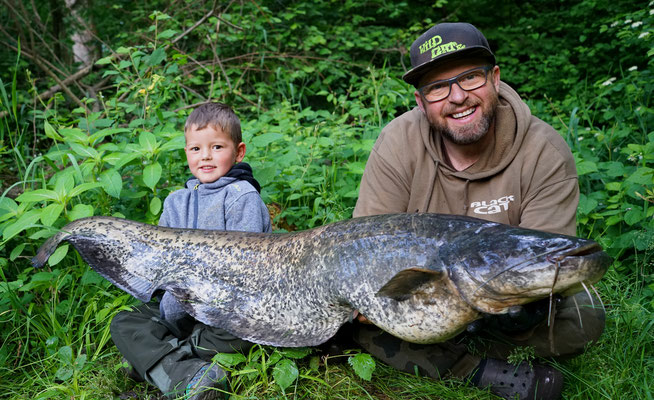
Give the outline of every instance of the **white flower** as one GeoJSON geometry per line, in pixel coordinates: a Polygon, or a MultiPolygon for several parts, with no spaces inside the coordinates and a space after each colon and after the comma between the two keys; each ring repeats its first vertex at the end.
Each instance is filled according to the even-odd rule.
{"type": "Polygon", "coordinates": [[[638,38],[641,39],[649,35],[651,33],[647,31],[646,31],[644,32],[643,32],[640,34],[638,38]]]}
{"type": "Polygon", "coordinates": [[[617,21],[614,22],[609,26],[613,27],[617,26],[619,22],[617,21]]]}
{"type": "Polygon", "coordinates": [[[629,24],[633,21],[630,19],[628,19],[624,21],[624,24],[629,24]]]}
{"type": "Polygon", "coordinates": [[[636,71],[638,69],[637,66],[633,66],[629,68],[628,71],[636,71]]]}
{"type": "Polygon", "coordinates": [[[603,86],[607,86],[612,84],[616,79],[616,77],[612,77],[601,84],[603,86]]]}
{"type": "Polygon", "coordinates": [[[649,11],[649,15],[654,15],[654,9],[653,9],[649,11]]]}
{"type": "Polygon", "coordinates": [[[635,28],[643,24],[643,22],[642,21],[638,21],[631,24],[632,29],[633,28],[635,28]]]}

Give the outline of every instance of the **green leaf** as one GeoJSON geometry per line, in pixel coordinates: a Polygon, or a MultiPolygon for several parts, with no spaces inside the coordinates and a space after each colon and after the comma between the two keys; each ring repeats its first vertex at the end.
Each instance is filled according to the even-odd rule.
{"type": "Polygon", "coordinates": [[[156,138],[152,133],[145,131],[147,132],[142,132],[139,136],[139,143],[143,151],[150,154],[154,154],[155,151],[158,145],[156,138]]]}
{"type": "Polygon", "coordinates": [[[626,179],[626,182],[634,184],[646,186],[650,186],[654,185],[654,169],[646,167],[640,167],[632,174],[626,179]]]}
{"type": "Polygon", "coordinates": [[[583,194],[580,194],[580,196],[578,208],[578,213],[581,215],[586,215],[594,211],[598,205],[598,204],[597,200],[588,197],[583,194]]]}
{"type": "Polygon", "coordinates": [[[642,209],[636,208],[634,207],[628,210],[627,210],[624,216],[624,222],[631,226],[638,223],[644,219],[645,219],[645,215],[642,209]]]}
{"type": "Polygon", "coordinates": [[[14,261],[23,251],[26,245],[26,243],[21,243],[15,247],[11,252],[9,258],[12,261],[14,261]]]}
{"type": "Polygon", "coordinates": [[[161,165],[157,162],[146,166],[143,171],[143,180],[146,186],[153,190],[160,179],[162,173],[162,169],[161,165]]]}
{"type": "Polygon", "coordinates": [[[94,215],[94,207],[90,205],[84,204],[76,204],[73,208],[68,214],[68,219],[71,221],[87,217],[90,217],[94,215]]]}
{"type": "Polygon", "coordinates": [[[158,35],[158,38],[163,39],[167,39],[174,36],[177,32],[177,31],[170,29],[169,29],[162,32],[158,35]]]}
{"type": "Polygon", "coordinates": [[[109,56],[102,58],[95,62],[97,63],[94,64],[99,65],[105,65],[110,64],[113,58],[113,56],[109,56]]]}
{"type": "Polygon", "coordinates": [[[96,182],[87,182],[89,183],[84,183],[75,187],[71,190],[70,189],[69,196],[71,198],[80,195],[80,194],[92,189],[103,186],[102,183],[96,182]]]}
{"type": "Polygon", "coordinates": [[[69,346],[63,346],[59,349],[58,354],[59,358],[62,363],[68,364],[72,364],[73,359],[72,352],[72,348],[69,346]]]}
{"type": "Polygon", "coordinates": [[[276,364],[273,370],[272,374],[275,381],[280,387],[283,391],[287,388],[298,378],[299,372],[295,363],[295,362],[289,359],[283,359],[276,364]]]}
{"type": "Polygon", "coordinates": [[[162,206],[162,202],[160,198],[155,196],[150,202],[149,209],[151,214],[156,215],[158,215],[161,210],[162,206]]]}
{"type": "Polygon", "coordinates": [[[114,169],[109,169],[102,173],[99,178],[103,188],[107,194],[115,198],[119,199],[121,194],[122,186],[122,178],[120,174],[114,169]]]}
{"type": "Polygon", "coordinates": [[[252,145],[256,147],[264,147],[274,142],[284,138],[284,137],[281,133],[273,132],[269,132],[253,137],[251,140],[252,145]]]}
{"type": "Polygon", "coordinates": [[[71,142],[78,143],[83,145],[87,145],[89,141],[89,137],[85,132],[78,128],[60,128],[59,133],[64,137],[64,141],[69,143],[71,142]]]}
{"type": "Polygon", "coordinates": [[[0,211],[14,212],[15,213],[17,211],[18,205],[14,200],[8,197],[1,197],[0,200],[0,211]]]}
{"type": "Polygon", "coordinates": [[[66,381],[70,379],[73,376],[74,370],[72,365],[63,365],[63,366],[59,368],[55,374],[55,378],[56,378],[61,381],[66,381]]]}
{"type": "Polygon", "coordinates": [[[597,165],[594,162],[590,161],[581,161],[581,162],[577,164],[577,171],[579,176],[598,171],[597,165]]]}
{"type": "Polygon", "coordinates": [[[163,144],[160,147],[160,151],[164,152],[165,151],[171,151],[183,149],[185,146],[185,139],[184,135],[180,133],[179,135],[171,138],[163,144]]]}
{"type": "Polygon", "coordinates": [[[81,354],[77,356],[74,362],[73,366],[75,370],[80,371],[84,366],[86,364],[87,356],[86,354],[81,354]]]}
{"type": "Polygon", "coordinates": [[[52,226],[62,213],[64,209],[64,205],[56,203],[55,204],[51,204],[41,210],[41,214],[40,218],[43,225],[48,226],[52,226]]]}
{"type": "Polygon", "coordinates": [[[47,120],[44,123],[45,136],[53,140],[59,141],[63,141],[63,137],[57,133],[55,129],[51,126],[47,120]]]}
{"type": "Polygon", "coordinates": [[[118,66],[118,69],[123,69],[128,68],[132,66],[132,64],[130,61],[126,60],[121,60],[118,66]]]}
{"type": "Polygon", "coordinates": [[[98,158],[99,154],[98,153],[94,148],[76,143],[70,143],[69,145],[73,151],[73,152],[79,156],[94,159],[98,158]]]}
{"type": "Polygon", "coordinates": [[[282,348],[278,349],[283,356],[286,357],[294,359],[301,359],[305,357],[311,353],[313,349],[306,347],[300,347],[298,348],[282,348]]]}
{"type": "Polygon", "coordinates": [[[231,367],[237,365],[246,361],[246,357],[242,354],[238,353],[217,353],[211,360],[225,367],[231,367]]]}
{"type": "Polygon", "coordinates": [[[37,190],[25,192],[16,198],[17,201],[22,203],[25,202],[29,203],[32,202],[36,202],[56,200],[58,198],[57,193],[51,190],[45,189],[37,189],[37,190]]]}
{"type": "Polygon", "coordinates": [[[22,215],[15,223],[9,225],[4,229],[3,234],[3,239],[8,240],[24,230],[28,228],[33,226],[40,218],[40,214],[41,210],[32,210],[22,215]]]}
{"type": "Polygon", "coordinates": [[[48,263],[50,266],[54,266],[58,264],[67,254],[68,253],[69,245],[68,244],[64,244],[64,245],[59,246],[48,259],[48,263]]]}
{"type": "Polygon", "coordinates": [[[372,374],[376,366],[374,359],[368,354],[360,353],[348,359],[348,363],[352,366],[356,374],[362,379],[369,381],[371,380],[372,374]]]}
{"type": "Polygon", "coordinates": [[[57,178],[54,190],[57,194],[59,199],[64,199],[69,192],[73,189],[75,185],[75,181],[72,175],[72,171],[69,169],[63,171],[57,178]]]}
{"type": "Polygon", "coordinates": [[[15,291],[19,289],[23,284],[23,280],[16,280],[18,281],[6,282],[0,282],[0,294],[10,291],[15,291]]]}
{"type": "Polygon", "coordinates": [[[117,169],[119,169],[133,160],[139,157],[139,153],[112,153],[105,157],[105,161],[112,165],[117,169]]]}
{"type": "Polygon", "coordinates": [[[149,57],[146,64],[148,66],[152,66],[160,64],[166,57],[166,53],[164,47],[160,47],[155,50],[152,53],[149,57]]]}
{"type": "Polygon", "coordinates": [[[114,135],[120,133],[126,133],[131,131],[126,128],[106,128],[98,131],[93,134],[89,138],[90,143],[94,144],[105,138],[105,137],[114,135]]]}

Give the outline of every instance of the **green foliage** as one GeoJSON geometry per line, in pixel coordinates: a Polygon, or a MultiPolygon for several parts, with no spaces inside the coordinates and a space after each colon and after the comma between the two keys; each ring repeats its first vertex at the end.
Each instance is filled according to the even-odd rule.
{"type": "MultiPolygon", "coordinates": [[[[28,262],[44,239],[72,220],[93,215],[114,215],[156,224],[165,197],[189,177],[183,151],[182,125],[192,106],[211,98],[233,105],[241,119],[249,162],[262,186],[262,198],[271,207],[277,231],[304,229],[351,217],[364,165],[382,125],[413,107],[412,89],[399,79],[409,64],[407,49],[413,39],[439,19],[471,21],[485,33],[496,52],[503,78],[528,100],[534,114],[553,125],[568,141],[577,162],[581,192],[578,214],[578,235],[598,240],[617,261],[602,288],[611,297],[606,332],[601,343],[576,360],[560,365],[567,377],[566,398],[651,398],[651,314],[654,309],[654,200],[653,15],[651,2],[614,2],[607,0],[582,0],[533,2],[472,0],[430,2],[371,0],[364,5],[356,1],[227,2],[208,15],[213,3],[196,0],[181,2],[97,2],[82,14],[94,22],[104,43],[93,73],[70,89],[83,100],[84,108],[60,93],[44,101],[34,96],[57,83],[24,54],[18,42],[0,49],[0,191],[0,398],[96,398],[113,396],[111,388],[134,389],[134,384],[115,377],[116,351],[110,343],[109,320],[135,301],[92,272],[66,244],[57,249],[44,270],[34,270],[28,262]],[[106,382],[98,393],[96,382],[106,382]]],[[[348,354],[348,366],[332,367],[308,350],[275,349],[256,345],[249,354],[219,354],[214,360],[232,372],[232,392],[245,397],[283,398],[292,394],[314,398],[403,398],[416,396],[415,387],[428,398],[490,398],[489,394],[452,383],[436,383],[390,371],[365,354],[348,354]]],[[[54,3],[39,3],[34,11],[51,28],[48,12],[62,11],[54,3]]],[[[72,32],[74,23],[57,35],[42,37],[45,45],[72,32]]],[[[11,33],[15,24],[3,9],[0,21],[11,33]]],[[[515,360],[531,360],[530,353],[517,351],[515,360]]]]}

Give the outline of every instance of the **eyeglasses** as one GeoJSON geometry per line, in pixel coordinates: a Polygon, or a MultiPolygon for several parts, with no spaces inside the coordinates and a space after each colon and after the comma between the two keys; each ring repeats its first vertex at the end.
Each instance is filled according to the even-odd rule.
{"type": "Polygon", "coordinates": [[[440,101],[448,97],[451,91],[451,87],[455,82],[462,90],[469,91],[477,89],[485,85],[487,81],[487,73],[494,67],[490,66],[485,66],[472,69],[464,72],[452,78],[429,83],[419,88],[418,90],[421,95],[427,102],[432,103],[440,101]]]}

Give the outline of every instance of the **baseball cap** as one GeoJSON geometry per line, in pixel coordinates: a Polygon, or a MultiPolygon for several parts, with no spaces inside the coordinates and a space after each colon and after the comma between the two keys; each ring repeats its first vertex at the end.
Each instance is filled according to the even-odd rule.
{"type": "Polygon", "coordinates": [[[478,29],[469,23],[459,22],[455,23],[440,23],[431,28],[414,41],[410,49],[410,56],[412,68],[402,76],[404,81],[417,87],[422,75],[442,62],[458,58],[479,57],[486,58],[495,66],[495,58],[485,37],[478,29]]]}

